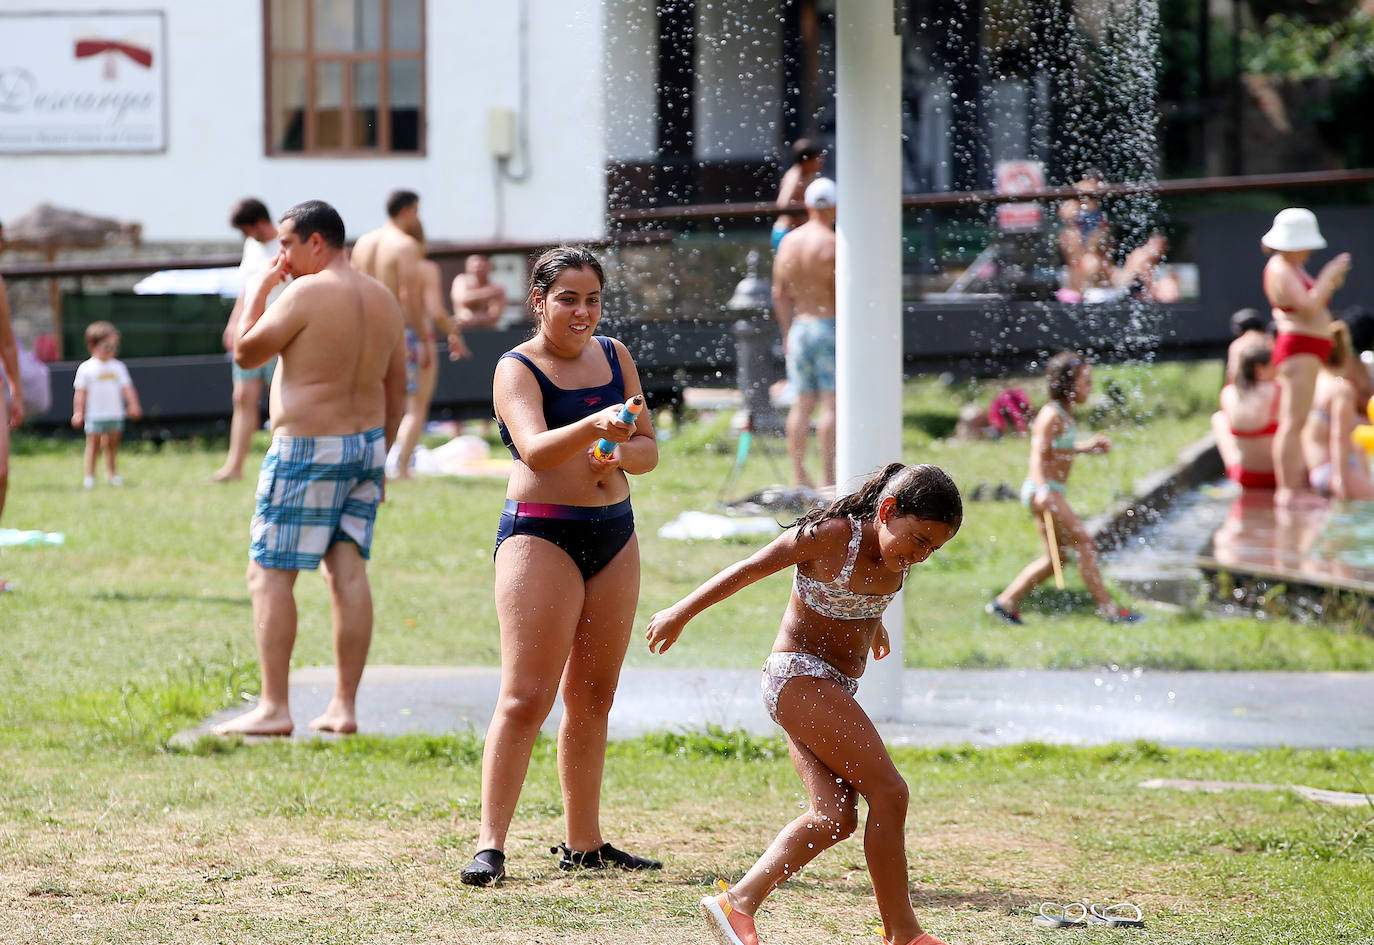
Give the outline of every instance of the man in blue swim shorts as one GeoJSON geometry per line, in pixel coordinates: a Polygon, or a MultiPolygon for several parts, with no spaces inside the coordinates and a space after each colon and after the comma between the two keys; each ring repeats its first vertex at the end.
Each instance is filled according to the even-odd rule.
{"type": "Polygon", "coordinates": [[[250,370],[279,355],[278,376],[271,395],[272,442],[259,475],[247,575],[262,675],[261,700],[255,709],[215,727],[217,734],[286,735],[294,729],[288,701],[289,662],[297,630],[294,585],[299,571],[323,567],[330,594],[338,678],[333,698],[324,713],[309,724],[312,729],[349,733],[357,730],[355,702],[372,634],[372,605],[367,573],[376,509],[382,498],[385,454],[396,436],[404,404],[405,358],[402,311],[387,286],[353,269],[344,251],[344,224],[335,210],[321,201],[307,201],[288,210],[277,227],[281,250],[245,304],[234,352],[236,364],[250,370]],[[270,306],[267,296],[290,277],[290,282],[270,306]]]}
{"type": "MultiPolygon", "coordinates": [[[[231,224],[245,237],[239,271],[241,288],[223,333],[223,344],[231,359],[232,391],[232,409],[228,452],[225,462],[210,478],[214,483],[241,480],[243,467],[251,448],[252,436],[260,427],[259,401],[264,390],[270,387],[275,358],[260,367],[245,370],[232,360],[234,344],[239,334],[239,321],[249,293],[257,280],[271,265],[279,250],[276,233],[277,229],[265,205],[257,198],[247,197],[237,202],[231,212],[231,224]]],[[[275,292],[278,296],[282,288],[279,284],[275,292]]]]}
{"type": "Polygon", "coordinates": [[[794,486],[813,486],[804,463],[812,416],[818,404],[821,409],[817,424],[817,438],[822,470],[821,486],[835,483],[835,387],[836,301],[835,278],[836,238],[834,230],[836,194],[834,181],[818,177],[804,192],[808,221],[792,231],[780,245],[774,261],[772,287],[774,310],[783,340],[788,382],[796,398],[785,423],[794,486]]]}

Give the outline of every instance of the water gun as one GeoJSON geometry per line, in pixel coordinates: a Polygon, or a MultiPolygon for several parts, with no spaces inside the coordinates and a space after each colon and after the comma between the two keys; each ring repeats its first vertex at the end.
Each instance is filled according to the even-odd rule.
{"type": "MultiPolygon", "coordinates": [[[[1354,443],[1361,447],[1369,453],[1374,455],[1374,426],[1364,424],[1356,427],[1352,432],[1351,437],[1354,443]]],[[[1367,405],[1367,414],[1372,424],[1374,424],[1374,398],[1371,398],[1367,405]]]]}
{"type": "MultiPolygon", "coordinates": [[[[621,422],[630,423],[635,423],[638,415],[644,409],[644,400],[643,395],[635,395],[624,404],[618,418],[621,422]]],[[[599,461],[606,461],[611,458],[618,444],[606,439],[601,439],[594,448],[593,455],[599,461]]]]}

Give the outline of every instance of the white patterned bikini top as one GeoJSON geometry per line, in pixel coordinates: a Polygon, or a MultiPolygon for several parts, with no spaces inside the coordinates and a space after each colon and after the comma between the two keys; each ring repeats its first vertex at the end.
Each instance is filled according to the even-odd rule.
{"type": "Polygon", "coordinates": [[[794,589],[801,602],[820,615],[836,619],[861,620],[880,617],[901,588],[886,594],[862,594],[851,590],[850,581],[862,537],[862,526],[855,518],[849,517],[853,535],[848,543],[846,561],[834,581],[827,583],[802,574],[798,566],[794,578],[794,589]]]}

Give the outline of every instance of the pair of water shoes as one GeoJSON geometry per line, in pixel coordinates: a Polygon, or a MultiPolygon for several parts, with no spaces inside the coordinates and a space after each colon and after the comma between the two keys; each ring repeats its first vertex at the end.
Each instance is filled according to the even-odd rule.
{"type": "MultiPolygon", "coordinates": [[[[661,862],[624,852],[607,843],[594,851],[574,851],[563,843],[551,848],[552,853],[561,853],[558,865],[561,870],[598,869],[613,867],[625,870],[652,870],[661,869],[661,862]]],[[[494,886],[505,877],[505,856],[502,851],[488,848],[477,851],[471,864],[460,872],[460,879],[463,884],[475,886],[494,886]]]]}

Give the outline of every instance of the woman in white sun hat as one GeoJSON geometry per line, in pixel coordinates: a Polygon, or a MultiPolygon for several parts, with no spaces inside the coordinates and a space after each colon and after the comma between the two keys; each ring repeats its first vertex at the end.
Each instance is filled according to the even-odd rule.
{"type": "Polygon", "coordinates": [[[1301,430],[1312,406],[1315,385],[1322,363],[1331,349],[1329,301],[1332,295],[1343,283],[1352,263],[1348,253],[1341,253],[1324,265],[1315,280],[1304,269],[1313,251],[1325,248],[1327,243],[1320,233],[1315,215],[1305,208],[1288,208],[1280,211],[1260,243],[1270,256],[1263,273],[1263,288],[1270,303],[1277,331],[1272,360],[1277,371],[1281,395],[1279,422],[1273,445],[1277,485],[1276,500],[1284,502],[1306,487],[1300,439],[1301,430]]]}

